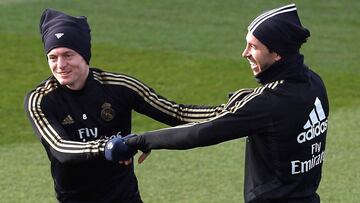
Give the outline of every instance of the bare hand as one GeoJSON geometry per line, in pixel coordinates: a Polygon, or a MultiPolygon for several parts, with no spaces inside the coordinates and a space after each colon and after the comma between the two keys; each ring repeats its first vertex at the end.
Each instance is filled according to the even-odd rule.
{"type": "MultiPolygon", "coordinates": [[[[139,156],[138,161],[139,165],[140,164],[147,159],[148,156],[150,155],[151,151],[147,153],[143,153],[139,156]]],[[[130,165],[132,162],[133,161],[132,158],[131,159],[120,161],[119,160],[119,164],[130,165]]]]}
{"type": "Polygon", "coordinates": [[[130,158],[130,159],[122,161],[119,161],[119,164],[123,164],[126,165],[126,166],[131,164],[132,162],[132,158],[130,158]]]}
{"type": "Polygon", "coordinates": [[[146,158],[150,155],[151,151],[147,153],[143,153],[139,156],[138,161],[139,165],[140,164],[144,161],[145,161],[146,158]]]}

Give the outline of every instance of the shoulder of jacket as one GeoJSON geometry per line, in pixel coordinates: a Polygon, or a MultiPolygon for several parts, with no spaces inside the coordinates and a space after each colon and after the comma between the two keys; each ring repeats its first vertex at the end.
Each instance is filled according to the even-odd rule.
{"type": "Polygon", "coordinates": [[[94,68],[91,68],[94,80],[98,81],[100,84],[111,85],[119,86],[134,87],[139,87],[143,88],[147,85],[145,85],[137,79],[131,76],[125,74],[106,71],[94,68]]]}
{"type": "Polygon", "coordinates": [[[42,108],[44,104],[44,101],[48,101],[50,93],[56,90],[59,86],[55,78],[51,76],[47,79],[43,81],[33,89],[27,93],[24,100],[25,110],[31,112],[29,111],[34,111],[34,109],[42,108]]]}
{"type": "Polygon", "coordinates": [[[284,84],[284,80],[276,80],[278,81],[274,81],[266,84],[258,88],[273,89],[273,90],[275,89],[279,86],[283,84],[284,84]]]}
{"type": "Polygon", "coordinates": [[[243,98],[242,97],[242,102],[246,103],[250,101],[254,101],[262,103],[265,103],[267,106],[268,98],[272,97],[273,94],[274,96],[274,92],[278,91],[280,86],[284,84],[284,80],[280,80],[272,82],[271,82],[261,86],[255,88],[243,98]]]}
{"type": "Polygon", "coordinates": [[[52,76],[43,81],[39,84],[33,89],[28,93],[30,94],[34,93],[44,95],[48,94],[48,93],[53,91],[59,87],[59,85],[55,78],[52,76]]]}

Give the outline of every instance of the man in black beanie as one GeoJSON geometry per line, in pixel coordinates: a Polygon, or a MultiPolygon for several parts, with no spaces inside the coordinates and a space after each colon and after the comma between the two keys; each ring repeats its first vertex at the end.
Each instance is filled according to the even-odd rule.
{"type": "Polygon", "coordinates": [[[264,13],[256,18],[249,26],[246,38],[246,47],[242,55],[248,60],[256,80],[260,83],[260,87],[237,90],[224,105],[223,111],[217,116],[207,121],[158,130],[123,139],[115,138],[109,141],[105,150],[105,154],[128,153],[135,149],[139,149],[145,153],[155,149],[176,149],[181,150],[212,145],[231,140],[246,137],[244,198],[246,203],[320,203],[320,197],[316,192],[320,182],[322,169],[325,153],[325,147],[328,124],[329,107],[326,90],[321,78],[304,64],[303,57],[298,50],[310,35],[309,31],[301,25],[295,4],[290,4],[264,13]]]}
{"type": "Polygon", "coordinates": [[[52,76],[45,80],[26,95],[24,107],[31,124],[34,130],[44,147],[51,163],[51,172],[54,182],[56,197],[59,202],[80,203],[137,203],[142,202],[139,192],[133,165],[125,165],[105,159],[104,146],[111,137],[118,137],[131,133],[131,113],[133,109],[156,120],[172,126],[197,121],[203,121],[217,115],[222,107],[180,105],[157,94],[151,88],[134,78],[123,74],[112,73],[95,68],[89,68],[91,55],[90,30],[86,17],[73,17],[61,12],[46,8],[41,17],[40,24],[40,31],[45,51],[52,76]]]}
{"type": "Polygon", "coordinates": [[[48,53],[53,49],[59,47],[66,47],[71,49],[75,51],[81,55],[88,65],[91,57],[91,42],[90,29],[89,25],[85,16],[75,17],[59,12],[50,9],[46,9],[40,19],[40,33],[42,36],[42,41],[44,45],[45,52],[48,53]]]}

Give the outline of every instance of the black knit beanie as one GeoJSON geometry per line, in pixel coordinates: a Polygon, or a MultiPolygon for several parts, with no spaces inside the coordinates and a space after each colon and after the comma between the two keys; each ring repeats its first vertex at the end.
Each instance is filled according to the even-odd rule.
{"type": "Polygon", "coordinates": [[[40,33],[42,36],[42,40],[46,54],[47,54],[53,49],[59,47],[64,47],[69,48],[75,51],[81,55],[88,64],[89,64],[91,56],[91,43],[90,28],[87,22],[87,18],[84,16],[76,17],[70,16],[64,13],[50,9],[46,9],[43,13],[40,20],[40,33]]]}
{"type": "Polygon", "coordinates": [[[299,18],[295,4],[290,4],[285,6],[268,11],[260,15],[249,25],[248,30],[251,33],[260,41],[265,45],[271,50],[274,51],[283,57],[286,57],[299,52],[299,50],[302,44],[305,43],[310,34],[309,30],[308,30],[302,26],[299,18]]]}

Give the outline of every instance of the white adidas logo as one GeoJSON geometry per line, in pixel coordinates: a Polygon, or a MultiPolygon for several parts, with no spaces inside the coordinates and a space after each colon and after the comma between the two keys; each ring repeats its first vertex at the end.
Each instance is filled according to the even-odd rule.
{"type": "Polygon", "coordinates": [[[58,39],[59,39],[65,34],[63,33],[55,33],[55,35],[57,38],[58,39]]]}
{"type": "Polygon", "coordinates": [[[317,97],[314,102],[315,108],[313,108],[309,115],[309,119],[303,127],[305,131],[301,133],[297,136],[297,142],[301,144],[307,141],[311,140],[325,132],[327,130],[328,122],[328,121],[324,112],[320,99],[317,97]]]}

